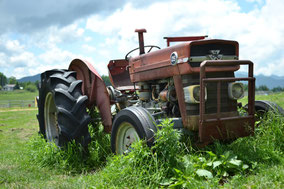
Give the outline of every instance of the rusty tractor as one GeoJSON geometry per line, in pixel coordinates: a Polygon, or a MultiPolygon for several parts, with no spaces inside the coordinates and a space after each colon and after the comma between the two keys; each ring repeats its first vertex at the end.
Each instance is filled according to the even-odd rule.
{"type": "Polygon", "coordinates": [[[86,148],[91,139],[88,128],[91,118],[87,110],[96,107],[99,111],[104,131],[111,134],[111,148],[114,153],[121,154],[128,150],[133,142],[139,139],[145,139],[150,147],[153,143],[155,133],[157,129],[156,125],[166,118],[171,118],[174,124],[174,128],[186,130],[196,134],[197,144],[206,145],[215,140],[229,140],[254,134],[255,111],[261,110],[265,111],[275,108],[274,104],[266,101],[255,101],[255,79],[253,73],[253,63],[248,60],[239,60],[239,45],[236,41],[213,39],[207,39],[207,36],[182,37],[165,37],[168,46],[162,49],[154,45],[144,45],[143,33],[147,31],[144,29],[137,29],[139,42],[139,47],[134,49],[127,53],[124,59],[110,60],[108,65],[109,75],[112,86],[107,87],[102,79],[91,63],[80,59],[74,59],[67,70],[57,69],[47,71],[41,74],[41,79],[39,87],[38,110],[39,132],[49,141],[53,141],[60,147],[73,139],[86,148]],[[248,103],[246,107],[247,112],[243,115],[238,112],[238,100],[244,96],[244,80],[248,85],[248,103]],[[247,66],[249,76],[240,78],[235,77],[235,73],[241,66],[247,66]],[[138,56],[130,56],[134,51],[140,52],[138,56]],[[176,45],[170,46],[173,41],[176,45]]]}

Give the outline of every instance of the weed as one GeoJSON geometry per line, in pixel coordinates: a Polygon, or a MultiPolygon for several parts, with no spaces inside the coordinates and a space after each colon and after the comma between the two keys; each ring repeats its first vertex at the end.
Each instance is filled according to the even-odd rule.
{"type": "Polygon", "coordinates": [[[73,141],[67,144],[65,148],[63,150],[55,145],[55,143],[51,142],[47,143],[43,137],[39,136],[35,136],[28,144],[28,153],[30,156],[30,160],[33,162],[38,163],[40,166],[45,167],[49,166],[47,167],[55,168],[59,170],[63,170],[66,172],[72,173],[80,171],[85,171],[86,167],[87,159],[83,151],[84,151],[82,147],[78,145],[74,142],[73,141]]]}
{"type": "Polygon", "coordinates": [[[88,176],[88,182],[90,187],[123,187],[139,187],[137,188],[150,187],[199,188],[217,187],[221,184],[227,185],[231,180],[235,183],[244,182],[243,177],[250,175],[251,172],[260,172],[262,167],[270,164],[273,166],[283,162],[283,119],[273,114],[269,114],[255,132],[255,136],[240,138],[229,144],[225,144],[217,142],[201,150],[188,146],[188,142],[181,141],[181,133],[173,128],[173,123],[169,120],[164,120],[158,127],[159,129],[155,135],[156,141],[150,149],[143,140],[134,143],[130,152],[125,155],[120,155],[112,156],[110,151],[109,142],[109,135],[103,134],[103,127],[90,127],[90,132],[93,140],[89,147],[89,152],[88,156],[83,156],[79,155],[81,151],[73,142],[66,151],[62,151],[52,144],[46,144],[43,139],[40,140],[36,139],[32,142],[34,151],[31,155],[34,161],[38,162],[43,166],[50,166],[70,172],[75,172],[95,170],[99,170],[96,174],[88,176]]]}
{"type": "Polygon", "coordinates": [[[103,128],[101,124],[96,128],[90,127],[89,129],[92,140],[88,147],[88,153],[84,150],[82,146],[78,144],[73,141],[69,142],[65,147],[60,148],[56,146],[54,142],[48,142],[41,136],[36,136],[29,141],[27,147],[27,152],[30,157],[31,161],[40,164],[38,166],[55,168],[61,171],[68,173],[77,173],[89,171],[97,169],[104,166],[107,158],[111,154],[110,145],[110,138],[108,134],[103,133],[103,128]]]}

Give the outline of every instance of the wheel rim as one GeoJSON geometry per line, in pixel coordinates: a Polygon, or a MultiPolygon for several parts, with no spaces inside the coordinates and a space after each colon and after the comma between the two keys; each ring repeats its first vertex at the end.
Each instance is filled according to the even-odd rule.
{"type": "Polygon", "coordinates": [[[132,124],[131,124],[127,122],[124,122],[120,124],[117,134],[116,139],[116,150],[117,154],[122,154],[126,152],[130,149],[132,143],[139,140],[139,136],[132,124]]]}
{"type": "Polygon", "coordinates": [[[53,95],[50,91],[46,96],[45,101],[44,111],[45,117],[44,115],[45,121],[45,127],[46,139],[51,142],[52,140],[57,146],[59,143],[59,133],[57,117],[57,113],[56,106],[54,100],[53,95]]]}

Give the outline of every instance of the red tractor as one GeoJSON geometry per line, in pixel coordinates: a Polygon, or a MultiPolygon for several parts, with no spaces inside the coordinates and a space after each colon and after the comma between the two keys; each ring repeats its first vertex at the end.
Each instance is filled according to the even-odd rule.
{"type": "Polygon", "coordinates": [[[38,109],[38,117],[40,133],[49,141],[54,141],[59,147],[69,141],[74,140],[86,147],[91,140],[88,128],[91,118],[87,110],[95,107],[99,110],[101,119],[105,132],[111,133],[111,146],[114,153],[121,154],[127,150],[136,139],[145,139],[150,147],[153,143],[156,130],[156,125],[166,118],[171,118],[174,123],[174,128],[188,130],[197,135],[199,144],[205,145],[215,140],[227,140],[254,134],[255,116],[255,110],[266,110],[274,105],[263,101],[255,102],[255,79],[253,75],[253,62],[246,60],[239,60],[239,44],[235,41],[212,39],[206,39],[207,36],[183,37],[165,37],[168,47],[163,49],[157,46],[151,45],[144,46],[143,34],[146,30],[138,29],[139,47],[130,51],[124,59],[110,60],[108,65],[109,75],[112,85],[107,87],[95,68],[89,62],[79,59],[72,60],[67,70],[56,69],[47,71],[41,74],[41,80],[39,88],[38,109]],[[243,80],[248,83],[248,98],[247,113],[240,115],[238,111],[238,100],[244,96],[243,80]],[[248,66],[248,76],[243,78],[236,78],[234,73],[244,65],[248,66]],[[139,55],[131,58],[132,51],[139,51],[139,55]],[[170,42],[182,42],[176,45],[170,46],[170,42]]]}

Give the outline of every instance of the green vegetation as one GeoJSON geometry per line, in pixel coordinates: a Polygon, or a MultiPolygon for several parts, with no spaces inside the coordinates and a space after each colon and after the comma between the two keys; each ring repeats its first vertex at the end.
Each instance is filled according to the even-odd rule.
{"type": "Polygon", "coordinates": [[[32,83],[26,83],[21,85],[24,85],[23,88],[28,91],[31,92],[36,92],[37,90],[36,84],[32,83]]]}
{"type": "Polygon", "coordinates": [[[1,72],[0,73],[0,89],[8,83],[7,77],[1,72]]]}
{"type": "Polygon", "coordinates": [[[4,74],[0,72],[0,89],[1,91],[3,87],[7,84],[14,84],[16,85],[14,89],[20,89],[20,87],[22,87],[27,91],[32,92],[36,92],[37,90],[37,88],[39,81],[33,82],[18,82],[16,78],[13,76],[12,76],[9,78],[7,78],[4,74]]]}
{"type": "Polygon", "coordinates": [[[35,97],[38,96],[38,91],[33,92],[29,92],[24,90],[16,90],[14,91],[0,91],[0,100],[32,100],[30,101],[35,100],[35,97]]]}
{"type": "MultiPolygon", "coordinates": [[[[284,92],[280,92],[282,93],[274,93],[270,95],[257,95],[255,96],[255,100],[265,100],[269,101],[274,102],[283,108],[284,108],[284,92]]],[[[247,104],[248,100],[247,96],[242,99],[238,101],[244,105],[247,104]]]]}
{"type": "Polygon", "coordinates": [[[198,149],[180,141],[181,133],[172,129],[171,123],[167,120],[161,125],[162,129],[156,134],[157,142],[150,150],[143,141],[137,142],[126,156],[113,156],[109,149],[109,135],[102,134],[102,128],[91,131],[93,141],[89,148],[88,155],[78,146],[71,143],[62,151],[52,144],[47,143],[37,135],[37,122],[35,118],[36,111],[19,111],[17,112],[1,112],[0,117],[1,124],[0,139],[0,187],[50,188],[58,187],[69,188],[96,187],[100,188],[113,187],[173,187],[180,188],[184,187],[195,188],[203,187],[248,188],[282,188],[284,184],[284,160],[283,156],[284,144],[283,134],[284,130],[284,123],[283,119],[273,115],[268,116],[261,126],[256,129],[256,136],[241,138],[229,144],[216,143],[203,149],[198,149]]]}
{"type": "Polygon", "coordinates": [[[13,76],[12,76],[7,80],[9,80],[9,84],[16,84],[17,82],[16,78],[13,76]]]}
{"type": "MultiPolygon", "coordinates": [[[[90,123],[90,131],[92,138],[88,153],[79,146],[73,143],[62,149],[57,148],[54,144],[47,143],[38,134],[38,124],[36,118],[36,110],[29,111],[0,112],[0,188],[143,188],[147,187],[154,188],[166,188],[170,187],[179,188],[284,188],[284,122],[283,118],[270,114],[263,120],[260,126],[256,128],[255,136],[240,138],[230,143],[215,143],[202,149],[192,147],[189,140],[181,140],[188,137],[172,129],[172,123],[167,119],[159,126],[163,128],[157,132],[155,145],[150,149],[143,140],[134,144],[132,150],[127,154],[123,156],[112,155],[110,151],[110,140],[109,135],[103,133],[103,129],[100,123],[94,122],[90,123]]],[[[277,94],[277,96],[262,96],[265,100],[278,99],[277,103],[283,101],[284,94],[277,94]]]]}
{"type": "Polygon", "coordinates": [[[102,78],[106,86],[110,86],[113,84],[111,84],[109,76],[103,75],[102,74],[102,78]]]}
{"type": "MultiPolygon", "coordinates": [[[[265,91],[280,92],[284,92],[284,87],[280,87],[280,86],[272,88],[271,90],[265,85],[261,85],[255,88],[256,91],[265,91]]],[[[246,84],[244,84],[244,87],[245,91],[248,91],[248,85],[246,84]]]]}

